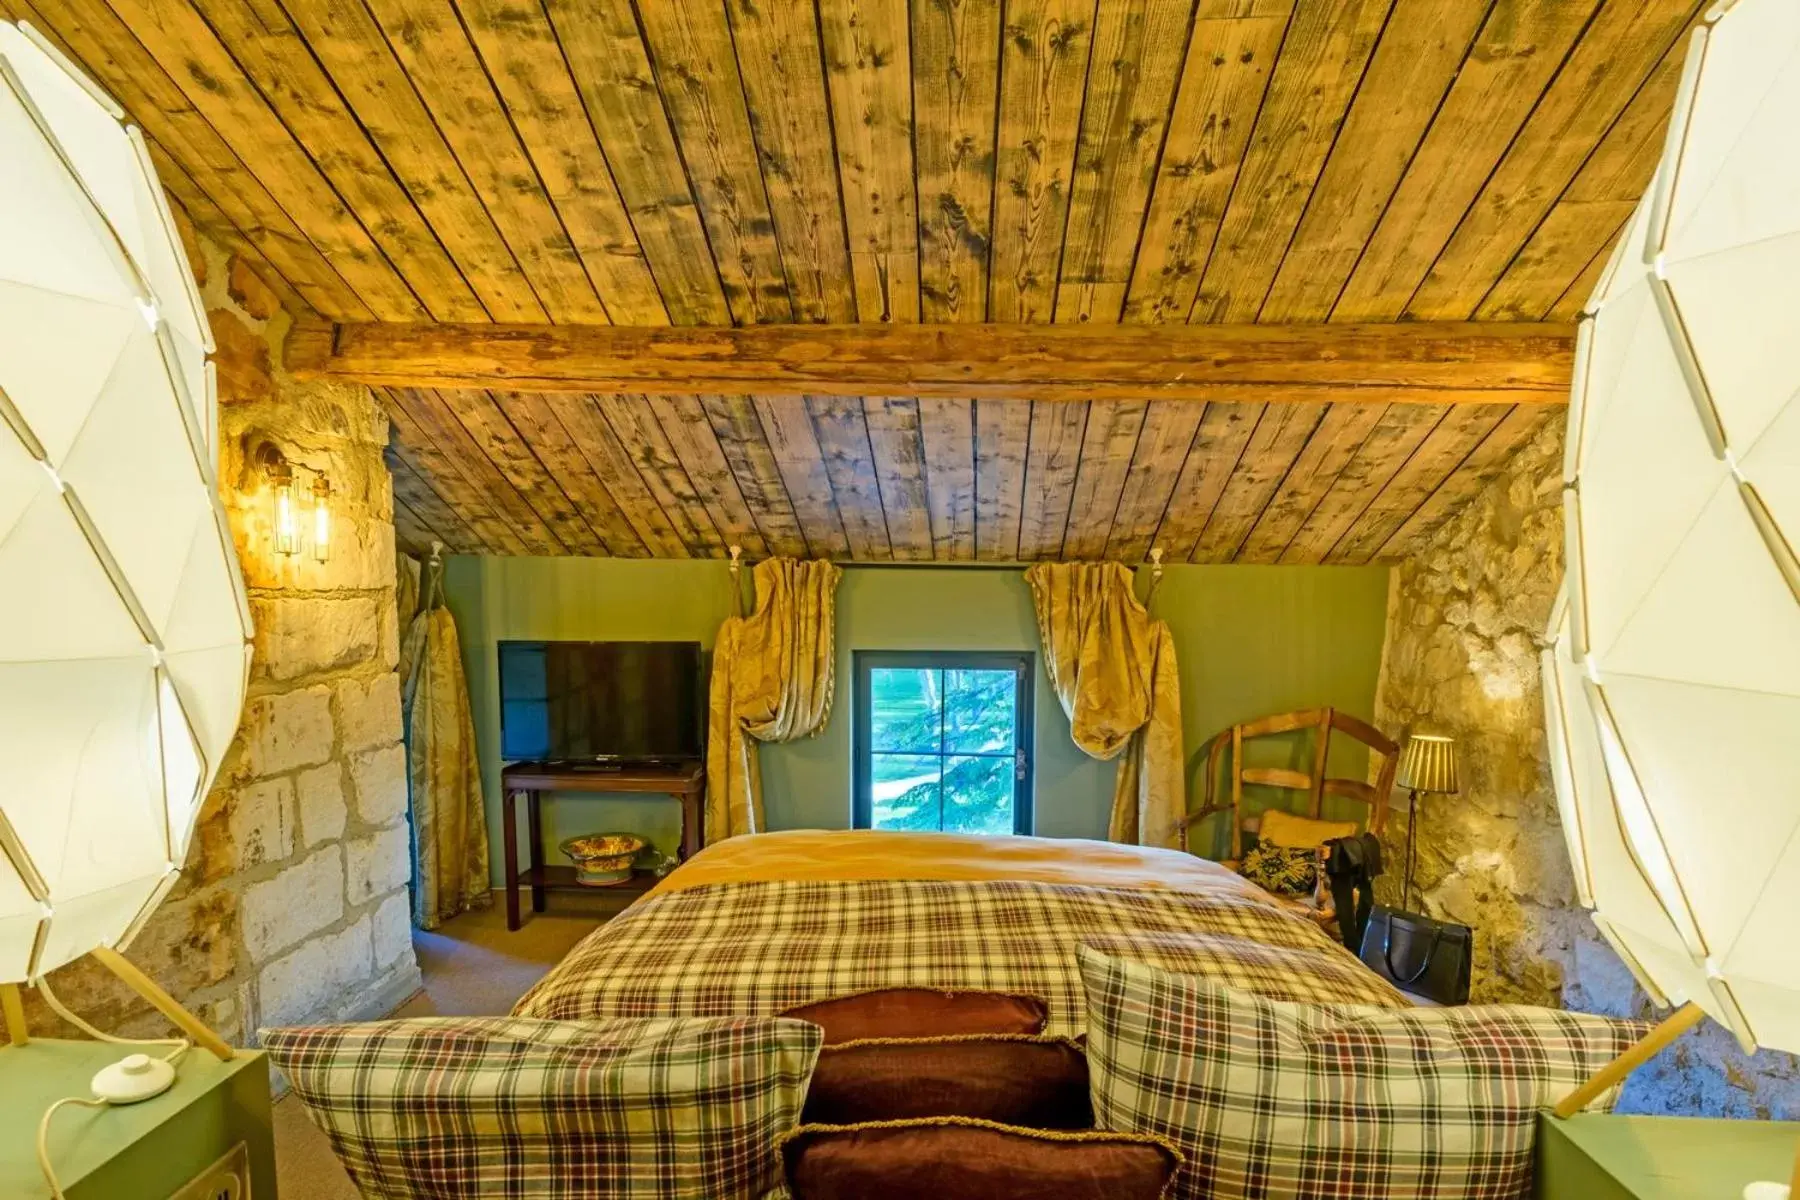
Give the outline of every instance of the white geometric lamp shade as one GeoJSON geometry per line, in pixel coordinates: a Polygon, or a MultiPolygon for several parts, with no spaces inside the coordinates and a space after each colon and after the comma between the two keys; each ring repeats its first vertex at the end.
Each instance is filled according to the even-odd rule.
{"type": "Polygon", "coordinates": [[[1800,956],[1794,953],[1794,917],[1800,902],[1800,568],[1800,178],[1800,7],[1789,0],[1739,0],[1695,35],[1660,171],[1582,318],[1571,402],[1566,482],[1569,619],[1544,667],[1553,747],[1562,739],[1558,783],[1579,877],[1611,938],[1665,998],[1696,1002],[1743,1043],[1800,1052],[1800,956]]]}
{"type": "Polygon", "coordinates": [[[1710,998],[1704,970],[1692,959],[1634,853],[1608,776],[1605,756],[1584,673],[1574,660],[1566,595],[1555,606],[1546,648],[1541,653],[1542,683],[1546,706],[1549,757],[1579,902],[1592,910],[1596,926],[1653,1000],[1663,1006],[1696,1000],[1704,1006],[1710,998]]]}
{"type": "Polygon", "coordinates": [[[177,877],[204,796],[235,733],[247,682],[250,624],[242,580],[215,483],[215,405],[207,327],[188,265],[141,138],[117,107],[27,27],[0,22],[0,377],[0,983],[31,980],[97,947],[122,948],[177,877]]]}

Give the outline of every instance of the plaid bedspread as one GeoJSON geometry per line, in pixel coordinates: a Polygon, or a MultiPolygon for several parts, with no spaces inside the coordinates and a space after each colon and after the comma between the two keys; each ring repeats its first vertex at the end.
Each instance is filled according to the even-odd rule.
{"type": "Polygon", "coordinates": [[[1046,1034],[1074,1037],[1086,1028],[1084,995],[1077,960],[1080,945],[1184,974],[1202,975],[1262,996],[1289,1001],[1407,1007],[1405,998],[1304,918],[1283,912],[1222,872],[1218,885],[1177,892],[1012,881],[798,881],[714,884],[647,898],[593,933],[517,1003],[515,1015],[548,1018],[764,1015],[828,997],[898,986],[1000,991],[1041,996],[1050,1006],[1046,1034]]]}

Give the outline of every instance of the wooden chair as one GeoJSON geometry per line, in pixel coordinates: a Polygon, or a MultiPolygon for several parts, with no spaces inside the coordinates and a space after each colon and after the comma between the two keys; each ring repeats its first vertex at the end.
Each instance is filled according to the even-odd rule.
{"type": "MultiPolygon", "coordinates": [[[[1322,820],[1325,797],[1338,797],[1363,806],[1366,815],[1357,823],[1362,830],[1379,835],[1384,831],[1398,758],[1396,743],[1362,720],[1329,707],[1278,714],[1235,725],[1215,736],[1208,745],[1202,806],[1183,819],[1181,845],[1187,851],[1189,830],[1200,821],[1222,812],[1231,812],[1230,866],[1235,866],[1243,851],[1244,833],[1260,831],[1261,814],[1243,815],[1244,785],[1273,787],[1305,794],[1307,818],[1322,820]],[[1257,740],[1303,730],[1316,730],[1310,773],[1289,768],[1246,765],[1245,744],[1257,740]],[[1331,776],[1327,772],[1333,737],[1341,735],[1360,743],[1380,760],[1374,785],[1362,779],[1331,776]],[[1220,800],[1218,793],[1222,767],[1228,758],[1229,799],[1220,800]]],[[[1285,906],[1300,909],[1330,931],[1336,917],[1325,882],[1323,846],[1319,885],[1310,899],[1280,898],[1285,906]]]]}

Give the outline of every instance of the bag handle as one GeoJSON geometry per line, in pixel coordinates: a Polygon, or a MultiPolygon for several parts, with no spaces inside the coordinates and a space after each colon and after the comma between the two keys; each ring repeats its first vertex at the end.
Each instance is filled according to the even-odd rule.
{"type": "Polygon", "coordinates": [[[1398,983],[1409,984],[1417,982],[1428,971],[1443,934],[1443,929],[1441,925],[1434,928],[1431,945],[1424,955],[1423,960],[1417,971],[1405,977],[1394,965],[1391,958],[1394,922],[1390,915],[1384,934],[1383,957],[1392,978],[1398,983]]]}

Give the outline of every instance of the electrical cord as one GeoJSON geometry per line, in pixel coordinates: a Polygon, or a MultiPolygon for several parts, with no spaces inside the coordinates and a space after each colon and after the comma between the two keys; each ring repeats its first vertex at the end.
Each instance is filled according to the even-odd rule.
{"type": "Polygon", "coordinates": [[[93,1108],[108,1108],[107,1102],[99,1099],[78,1097],[67,1097],[52,1103],[42,1116],[37,1130],[36,1151],[39,1166],[49,1188],[52,1200],[65,1200],[65,1195],[61,1189],[51,1162],[48,1145],[48,1137],[51,1121],[56,1112],[68,1105],[78,1105],[93,1108]]]}
{"type": "MultiPolygon", "coordinates": [[[[161,1060],[175,1066],[192,1046],[185,1038],[136,1039],[107,1033],[96,1028],[65,1007],[45,980],[40,979],[36,985],[49,1007],[63,1020],[96,1041],[115,1045],[158,1046],[173,1047],[161,1060]]],[[[63,1107],[71,1105],[102,1109],[110,1106],[110,1102],[96,1097],[66,1097],[53,1103],[45,1111],[38,1125],[36,1144],[37,1159],[53,1200],[67,1200],[54,1172],[49,1152],[48,1137],[53,1116],[63,1107]]]]}

